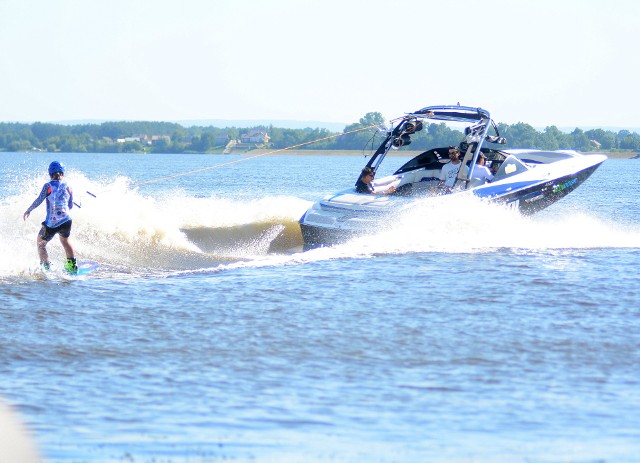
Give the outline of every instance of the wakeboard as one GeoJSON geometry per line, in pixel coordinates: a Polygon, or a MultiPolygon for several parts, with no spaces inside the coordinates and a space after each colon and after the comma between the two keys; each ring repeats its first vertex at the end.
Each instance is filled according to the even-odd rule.
{"type": "Polygon", "coordinates": [[[48,279],[54,278],[66,278],[71,277],[71,278],[88,275],[96,270],[100,267],[99,263],[92,261],[86,261],[77,263],[78,268],[77,272],[69,272],[59,267],[52,267],[49,269],[45,269],[41,266],[39,266],[37,272],[44,276],[48,279]]]}
{"type": "Polygon", "coordinates": [[[80,276],[87,275],[98,269],[101,265],[99,263],[92,261],[85,261],[77,264],[78,270],[76,273],[69,273],[69,275],[74,276],[80,276]]]}

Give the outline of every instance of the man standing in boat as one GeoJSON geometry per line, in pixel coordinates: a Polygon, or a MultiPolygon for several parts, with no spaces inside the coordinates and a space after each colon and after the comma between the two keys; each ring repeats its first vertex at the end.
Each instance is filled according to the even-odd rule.
{"type": "Polygon", "coordinates": [[[458,175],[461,166],[461,162],[459,159],[460,152],[458,148],[450,145],[448,153],[451,161],[443,166],[440,173],[438,187],[442,189],[444,193],[451,193],[458,175]]]}

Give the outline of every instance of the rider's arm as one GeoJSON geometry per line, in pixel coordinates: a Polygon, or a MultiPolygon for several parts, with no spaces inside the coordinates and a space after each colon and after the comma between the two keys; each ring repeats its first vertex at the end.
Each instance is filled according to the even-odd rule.
{"type": "Polygon", "coordinates": [[[39,195],[27,210],[26,213],[29,213],[41,204],[51,192],[51,189],[49,183],[46,183],[43,187],[39,195]]]}

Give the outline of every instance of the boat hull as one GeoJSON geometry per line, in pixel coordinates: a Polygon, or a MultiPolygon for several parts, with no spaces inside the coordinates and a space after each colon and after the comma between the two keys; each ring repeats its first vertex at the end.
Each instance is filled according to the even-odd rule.
{"type": "Polygon", "coordinates": [[[572,192],[594,173],[601,164],[600,162],[579,172],[567,175],[529,187],[522,188],[507,194],[497,196],[493,198],[489,196],[488,199],[499,203],[506,204],[508,207],[516,209],[523,215],[532,215],[550,206],[572,192]]]}
{"type": "Polygon", "coordinates": [[[321,227],[304,223],[300,223],[300,227],[303,240],[303,249],[307,250],[319,247],[333,245],[343,243],[359,236],[363,236],[367,232],[343,229],[337,229],[326,227],[321,227]]]}

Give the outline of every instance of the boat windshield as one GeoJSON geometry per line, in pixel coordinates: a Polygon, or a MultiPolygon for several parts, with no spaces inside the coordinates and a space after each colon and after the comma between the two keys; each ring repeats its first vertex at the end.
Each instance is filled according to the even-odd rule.
{"type": "Polygon", "coordinates": [[[443,158],[440,153],[446,153],[448,148],[443,148],[440,150],[433,149],[425,152],[413,158],[398,169],[394,174],[395,175],[422,168],[427,169],[441,169],[445,161],[441,161],[443,158]]]}
{"type": "Polygon", "coordinates": [[[494,176],[493,182],[530,170],[528,169],[530,168],[519,159],[512,155],[508,155],[494,176]]]}

